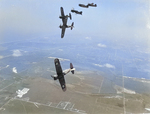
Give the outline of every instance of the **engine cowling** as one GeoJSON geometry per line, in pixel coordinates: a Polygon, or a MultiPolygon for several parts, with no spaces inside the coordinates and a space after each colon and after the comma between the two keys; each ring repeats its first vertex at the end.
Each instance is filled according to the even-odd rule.
{"type": "Polygon", "coordinates": [[[60,25],[59,28],[62,28],[62,25],[60,25]]]}
{"type": "Polygon", "coordinates": [[[62,19],[62,16],[59,16],[60,19],[62,19]]]}

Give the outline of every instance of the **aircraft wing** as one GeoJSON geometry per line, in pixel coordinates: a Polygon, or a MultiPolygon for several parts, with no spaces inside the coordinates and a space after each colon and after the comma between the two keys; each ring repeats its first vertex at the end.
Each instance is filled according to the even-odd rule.
{"type": "Polygon", "coordinates": [[[61,16],[64,17],[65,16],[64,13],[63,7],[59,8],[61,9],[61,16]]]}
{"type": "Polygon", "coordinates": [[[65,37],[64,36],[66,27],[63,27],[62,30],[61,34],[61,38],[65,37]]]}
{"type": "Polygon", "coordinates": [[[66,91],[66,86],[64,77],[60,63],[58,58],[57,57],[54,61],[56,70],[58,77],[57,75],[57,79],[59,79],[60,84],[63,91],[66,91]]]}
{"type": "Polygon", "coordinates": [[[56,70],[57,75],[59,76],[59,74],[62,74],[62,69],[58,58],[57,57],[54,61],[56,70]]]}
{"type": "Polygon", "coordinates": [[[60,79],[59,77],[59,80],[61,87],[63,91],[66,91],[66,86],[64,76],[62,75],[60,79]]]}
{"type": "Polygon", "coordinates": [[[63,7],[60,8],[61,12],[62,22],[65,23],[66,19],[65,21],[65,16],[64,12],[63,7]]]}

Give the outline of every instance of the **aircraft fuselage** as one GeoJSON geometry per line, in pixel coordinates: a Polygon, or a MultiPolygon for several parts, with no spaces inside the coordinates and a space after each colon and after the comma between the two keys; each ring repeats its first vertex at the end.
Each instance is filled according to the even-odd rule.
{"type": "Polygon", "coordinates": [[[79,6],[84,8],[88,8],[88,5],[80,4],[79,5],[79,6]]]}
{"type": "Polygon", "coordinates": [[[82,11],[72,10],[70,11],[77,14],[81,14],[82,16],[82,11]]]}

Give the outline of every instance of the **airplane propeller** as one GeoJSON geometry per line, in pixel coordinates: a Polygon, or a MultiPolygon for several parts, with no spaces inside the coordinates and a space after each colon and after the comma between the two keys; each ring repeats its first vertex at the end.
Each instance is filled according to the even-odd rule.
{"type": "Polygon", "coordinates": [[[72,18],[71,13],[69,13],[70,21],[72,18]]]}
{"type": "Polygon", "coordinates": [[[74,27],[74,22],[72,22],[71,29],[71,31],[74,27]]]}

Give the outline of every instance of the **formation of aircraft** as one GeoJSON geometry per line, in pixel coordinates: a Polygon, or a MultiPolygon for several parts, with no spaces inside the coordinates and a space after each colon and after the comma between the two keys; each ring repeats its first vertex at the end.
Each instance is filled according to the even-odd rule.
{"type": "MultiPolygon", "coordinates": [[[[72,17],[70,12],[69,15],[65,15],[64,12],[63,7],[60,7],[61,16],[58,17],[61,19],[62,19],[63,25],[61,25],[58,27],[62,29],[61,34],[61,38],[63,38],[65,33],[66,28],[71,28],[71,30],[72,30],[74,26],[74,22],[71,23],[73,24],[69,25],[71,26],[67,25],[68,16],[69,17],[71,21],[72,17]]],[[[93,3],[88,3],[87,5],[81,4],[78,5],[81,7],[88,8],[89,6],[96,7],[97,7],[97,5],[93,3]]],[[[79,11],[72,9],[71,12],[74,13],[82,15],[82,11],[79,11]]]]}
{"type": "Polygon", "coordinates": [[[72,31],[74,23],[73,21],[71,25],[72,26],[68,26],[67,24],[68,16],[70,19],[71,20],[72,19],[71,14],[70,12],[69,15],[70,16],[64,14],[64,12],[63,7],[60,8],[61,12],[61,16],[58,17],[61,19],[62,19],[63,25],[58,26],[62,29],[61,36],[61,38],[63,38],[65,33],[65,29],[67,28],[71,28],[72,31]]]}
{"type": "MultiPolygon", "coordinates": [[[[70,65],[70,69],[68,69],[64,71],[62,71],[62,70],[59,59],[57,57],[54,61],[56,71],[57,75],[51,75],[51,77],[55,80],[57,80],[58,79],[60,84],[63,91],[66,91],[66,85],[64,76],[70,72],[72,72],[73,75],[75,70],[75,69],[72,64],[71,62],[70,65]]],[[[60,7],[61,16],[59,16],[60,20],[61,18],[62,20],[63,25],[58,26],[62,29],[61,34],[61,38],[63,38],[65,33],[66,28],[71,28],[71,30],[72,30],[74,26],[74,22],[71,23],[73,24],[69,25],[71,26],[67,25],[68,17],[69,17],[71,21],[72,17],[70,12],[69,15],[65,15],[64,12],[63,7],[60,7]]],[[[89,6],[96,7],[97,7],[97,5],[93,3],[88,3],[88,5],[80,4],[78,5],[81,7],[88,8],[89,6]]],[[[82,11],[79,11],[72,9],[71,12],[74,13],[82,15],[82,11]]]]}
{"type": "Polygon", "coordinates": [[[62,70],[60,62],[58,58],[57,57],[54,61],[56,71],[57,75],[50,76],[55,80],[57,80],[58,79],[60,84],[63,91],[66,91],[66,85],[64,76],[70,72],[73,74],[74,74],[75,69],[72,64],[71,62],[70,64],[70,68],[63,71],[62,70]]]}

